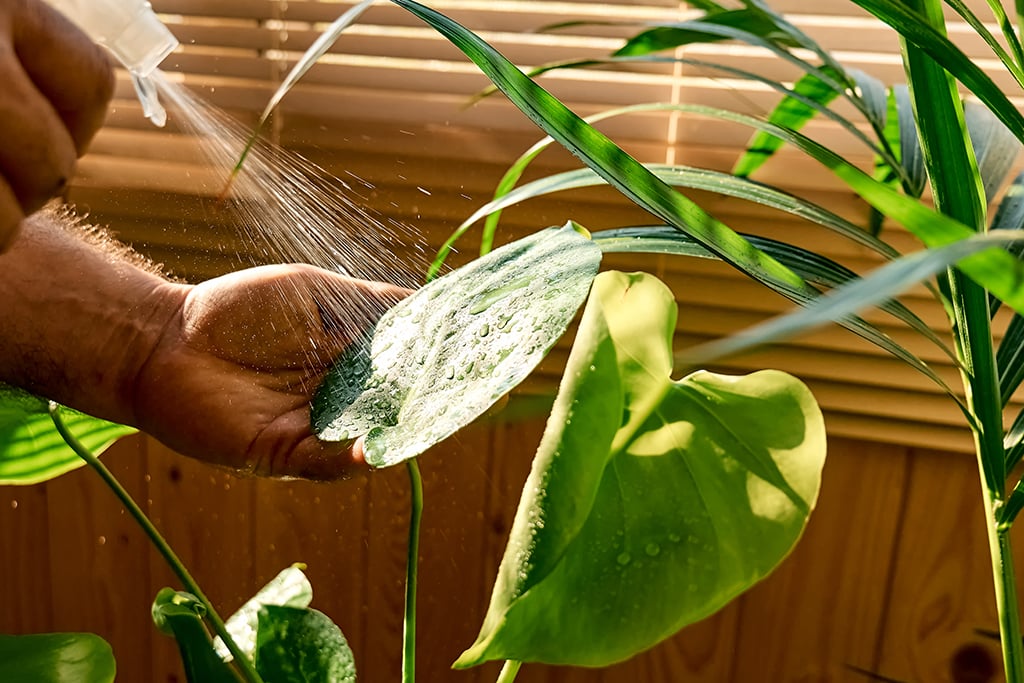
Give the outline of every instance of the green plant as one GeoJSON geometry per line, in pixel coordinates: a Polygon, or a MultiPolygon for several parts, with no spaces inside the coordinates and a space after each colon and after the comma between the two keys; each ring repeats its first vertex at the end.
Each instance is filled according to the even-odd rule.
{"type": "MultiPolygon", "coordinates": [[[[670,50],[689,43],[730,39],[761,47],[799,67],[805,74],[792,87],[752,74],[704,63],[729,75],[755,79],[783,93],[783,101],[763,120],[705,107],[676,107],[692,113],[749,126],[757,132],[728,182],[713,172],[637,165],[530,81],[513,72],[497,54],[427,9],[413,10],[452,38],[517,106],[532,114],[551,137],[576,152],[593,172],[700,245],[703,255],[710,253],[810,309],[681,355],[686,362],[698,364],[834,319],[909,363],[941,386],[960,407],[975,441],[990,547],[1007,681],[1024,681],[1024,664],[1009,532],[1024,503],[1024,483],[1009,477],[1023,455],[1024,417],[1017,415],[1007,431],[1003,413],[1024,376],[1019,352],[1024,326],[1012,232],[1024,228],[1019,197],[1022,178],[1017,176],[991,220],[987,208],[1001,188],[1024,139],[1024,119],[990,77],[947,38],[940,0],[895,3],[853,0],[900,34],[908,86],[886,86],[863,72],[845,69],[813,40],[760,0],[743,0],[739,3],[693,2],[704,14],[688,21],[651,26],[627,42],[610,60],[690,61],[668,56],[670,50]],[[895,258],[894,249],[875,239],[883,217],[900,223],[929,249],[898,259],[859,283],[844,269],[794,245],[724,243],[722,225],[673,196],[666,202],[665,183],[704,189],[718,182],[724,192],[797,214],[873,249],[885,259],[895,258]],[[873,207],[872,221],[859,236],[823,208],[745,179],[785,144],[791,144],[824,165],[873,207]],[[963,395],[951,390],[918,358],[849,316],[860,307],[878,303],[944,348],[961,370],[963,395]],[[911,314],[888,300],[911,282],[934,276],[932,291],[948,312],[953,349],[938,340],[911,314]],[[873,177],[798,131],[812,116],[827,116],[858,137],[877,158],[873,177]],[[779,262],[809,281],[834,286],[851,280],[832,295],[804,297],[803,286],[785,278],[779,262]],[[1003,302],[1016,311],[997,349],[992,332],[992,316],[1003,302]],[[1010,249],[951,259],[953,249],[970,249],[986,240],[1003,241],[1010,249]],[[869,126],[869,135],[828,105],[840,97],[869,126]],[[934,208],[920,197],[929,183],[934,208]],[[768,266],[757,254],[777,256],[768,266]],[[960,87],[977,99],[965,103],[960,87]]],[[[949,0],[949,4],[983,40],[1018,86],[1024,85],[1020,29],[1011,23],[1000,3],[989,2],[1002,42],[961,2],[949,0]]],[[[509,172],[494,203],[482,209],[456,232],[457,236],[483,215],[491,215],[484,234],[485,249],[493,238],[497,212],[513,200],[504,196],[540,147],[536,147],[509,172]]],[[[542,180],[515,190],[515,200],[592,181],[584,172],[542,180]]],[[[630,229],[631,249],[645,251],[644,242],[671,234],[657,227],[630,229]]],[[[664,245],[650,250],[692,255],[685,247],[664,245]]],[[[591,62],[545,66],[534,75],[554,68],[588,66],[591,62]]]]}
{"type": "MultiPolygon", "coordinates": [[[[1008,681],[1024,680],[1008,530],[1024,502],[1022,484],[1007,494],[1006,475],[1024,453],[1024,419],[1018,419],[1003,440],[1002,406],[1024,376],[1024,362],[1014,353],[1024,333],[1024,267],[1005,247],[1019,239],[1011,230],[988,232],[984,206],[1008,167],[987,154],[1008,138],[1024,139],[1024,121],[1001,91],[942,35],[938,0],[915,7],[856,0],[903,34],[910,91],[886,87],[862,73],[847,71],[809,38],[760,1],[745,0],[738,9],[701,1],[706,17],[649,29],[628,43],[616,59],[669,59],[655,53],[694,40],[742,39],[773,51],[808,73],[793,88],[775,84],[786,98],[766,121],[710,108],[688,107],[689,113],[727,120],[760,131],[738,168],[748,175],[784,141],[823,163],[885,217],[900,222],[929,248],[906,256],[825,209],[752,181],[688,169],[647,166],[633,159],[473,34],[439,13],[410,0],[393,0],[441,32],[472,59],[510,99],[557,141],[577,154],[592,172],[665,223],[588,235],[579,225],[553,228],[490,252],[497,220],[489,222],[481,260],[434,281],[388,313],[331,375],[314,406],[314,424],[325,439],[366,438],[368,457],[379,466],[406,463],[418,493],[415,457],[472,420],[524,377],[560,336],[590,291],[571,355],[524,494],[480,636],[456,666],[506,659],[499,681],[512,681],[524,660],[601,666],[629,657],[721,607],[772,569],[796,542],[817,498],[825,441],[820,413],[803,384],[773,370],[733,379],[692,369],[717,357],[833,319],[923,372],[956,400],[976,438],[990,536],[1008,681]],[[676,354],[671,343],[676,314],[673,293],[648,274],[596,273],[601,254],[618,250],[719,258],[806,309],[722,342],[676,354]],[[890,263],[865,279],[839,264],[798,246],[739,235],[673,187],[712,183],[742,197],[792,211],[875,250],[890,263]],[[796,131],[810,116],[823,114],[856,128],[825,105],[842,96],[868,121],[871,134],[859,136],[879,157],[874,176],[796,131]],[[966,398],[962,399],[921,360],[854,313],[876,304],[945,349],[962,369],[966,398]],[[934,276],[933,292],[948,308],[956,343],[951,349],[908,309],[892,299],[903,287],[934,276]],[[993,348],[989,314],[1002,301],[1018,312],[998,354],[993,348]],[[948,73],[960,79],[986,106],[965,110],[948,73]],[[925,170],[933,185],[935,209],[920,201],[925,170]],[[919,130],[909,123],[926,102],[931,113],[919,130]],[[447,410],[440,420],[431,408],[439,393],[447,410]],[[815,59],[806,62],[792,48],[808,49],[815,59]],[[680,381],[670,379],[677,369],[690,372],[680,381]],[[422,368],[411,382],[408,367],[422,368]]],[[[182,572],[191,595],[162,591],[154,609],[157,622],[177,636],[191,675],[231,680],[201,620],[208,617],[221,636],[229,631],[182,572]]],[[[255,648],[278,653],[340,638],[304,605],[258,609],[255,648]],[[281,643],[287,633],[305,634],[299,643],[281,643]]],[[[414,680],[416,531],[421,499],[416,495],[411,523],[404,681],[414,680]]],[[[363,2],[325,34],[266,110],[364,7],[363,2]]],[[[331,659],[312,663],[310,680],[349,680],[349,664],[331,659]]],[[[520,189],[517,199],[591,180],[582,172],[520,189]]],[[[283,676],[287,665],[257,655],[244,680],[283,676]]],[[[1024,72],[1013,27],[1000,20],[1013,49],[996,53],[1015,77],[1024,72]]],[[[1004,202],[995,227],[1020,228],[1019,205],[1004,202]]],[[[512,170],[502,192],[512,187],[534,149],[512,170]]],[[[495,213],[509,200],[499,199],[478,213],[495,213]]]]}

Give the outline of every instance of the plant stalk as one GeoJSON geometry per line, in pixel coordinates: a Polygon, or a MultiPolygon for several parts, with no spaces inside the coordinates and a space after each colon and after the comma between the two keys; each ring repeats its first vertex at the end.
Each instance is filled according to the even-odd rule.
{"type": "Polygon", "coordinates": [[[229,633],[224,622],[206,596],[167,542],[131,496],[98,457],[82,444],[67,427],[60,415],[60,406],[52,400],[49,405],[49,413],[56,428],[70,448],[97,473],[143,530],[187,591],[193,594],[206,609],[206,618],[215,632],[223,641],[234,659],[235,666],[232,670],[242,683],[263,683],[253,664],[237,645],[229,633]]]}
{"type": "Polygon", "coordinates": [[[522,664],[520,661],[512,660],[506,660],[502,668],[496,683],[513,683],[522,664]]]}
{"type": "Polygon", "coordinates": [[[999,398],[987,295],[983,289],[956,271],[950,274],[953,307],[956,319],[957,344],[965,369],[963,377],[969,409],[977,418],[973,431],[984,505],[1002,652],[1007,683],[1024,683],[1024,652],[1008,523],[1003,523],[1000,516],[1005,505],[1005,455],[1002,443],[1001,402],[999,398]]]}
{"type": "MultiPolygon", "coordinates": [[[[1003,410],[993,345],[988,292],[954,268],[950,270],[946,279],[952,311],[952,320],[968,410],[975,417],[971,422],[983,498],[1007,683],[1024,683],[1024,662],[1014,574],[1007,527],[1000,519],[1006,499],[1006,456],[1003,444],[1003,410]]],[[[908,78],[917,126],[936,209],[980,232],[986,230],[987,222],[985,197],[980,174],[966,127],[960,93],[950,74],[921,49],[901,38],[904,65],[908,78]]],[[[942,0],[903,0],[903,4],[918,12],[923,20],[941,33],[946,34],[942,0]]]]}
{"type": "Polygon", "coordinates": [[[1010,537],[1010,525],[998,524],[996,506],[986,502],[986,513],[999,625],[999,631],[1007,683],[1021,683],[1024,679],[1024,643],[1021,636],[1021,628],[1017,597],[1016,580],[1010,537]]]}
{"type": "Polygon", "coordinates": [[[415,683],[416,633],[416,602],[419,541],[423,504],[423,492],[422,479],[417,461],[414,457],[406,462],[410,481],[410,493],[411,503],[409,527],[403,642],[402,683],[415,683]]]}

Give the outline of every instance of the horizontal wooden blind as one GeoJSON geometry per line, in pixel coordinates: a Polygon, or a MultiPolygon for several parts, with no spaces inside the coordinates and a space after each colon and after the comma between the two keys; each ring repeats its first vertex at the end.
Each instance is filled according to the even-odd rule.
{"type": "MultiPolygon", "coordinates": [[[[418,231],[422,239],[394,245],[395,257],[421,269],[424,257],[464,218],[487,199],[508,163],[540,136],[533,124],[498,95],[467,108],[466,104],[488,82],[454,47],[403,9],[384,2],[368,10],[283,102],[267,135],[277,144],[301,154],[356,188],[359,202],[418,231]]],[[[84,160],[69,199],[151,256],[190,280],[209,277],[263,258],[208,201],[219,186],[197,141],[172,122],[163,130],[144,121],[128,80],[123,75],[107,125],[84,160]]],[[[154,7],[183,44],[162,66],[170,78],[250,126],[284,75],[325,26],[355,3],[300,0],[153,0],[154,7]]],[[[946,448],[969,448],[957,409],[935,386],[882,352],[837,328],[733,360],[724,367],[737,371],[776,366],[798,374],[813,386],[835,434],[946,448]]],[[[521,66],[608,55],[645,22],[694,16],[675,0],[617,1],[443,0],[429,4],[473,29],[521,66]],[[547,32],[537,29],[570,20],[583,22],[547,32]]],[[[548,73],[542,82],[581,115],[642,101],[700,103],[760,114],[771,108],[778,96],[766,87],[709,69],[669,64],[634,65],[548,73]]],[[[679,344],[721,336],[786,309],[789,305],[729,269],[713,263],[653,258],[612,258],[612,266],[653,271],[672,285],[681,302],[679,344]]],[[[747,130],[704,119],[667,114],[641,114],[603,122],[602,129],[642,160],[728,169],[749,137],[747,130]]],[[[782,0],[772,4],[846,63],[891,84],[903,78],[894,34],[848,2],[782,0]]],[[[506,214],[502,236],[512,237],[572,218],[595,230],[650,221],[647,216],[608,190],[592,189],[533,201],[506,214]]],[[[871,254],[798,220],[727,198],[699,196],[715,215],[737,229],[765,234],[816,249],[862,272],[878,262],[871,254]]],[[[866,207],[815,163],[785,150],[758,177],[810,198],[856,220],[865,220],[866,207]]],[[[683,55],[790,80],[799,74],[766,52],[729,43],[688,47],[683,55]]],[[[882,314],[867,317],[932,364],[955,387],[958,376],[946,357],[882,314]]],[[[871,158],[856,142],[826,122],[814,122],[807,132],[867,165],[871,158]]],[[[980,64],[991,63],[986,45],[954,21],[951,33],[980,64]]],[[[567,154],[554,149],[539,157],[535,174],[576,166],[567,154]]],[[[942,313],[917,293],[906,301],[939,330],[945,329],[942,313]]],[[[568,342],[544,366],[533,387],[552,389],[568,342]]],[[[913,241],[892,225],[887,232],[899,247],[914,248],[913,241]]],[[[981,16],[988,16],[984,0],[971,2],[981,16]]],[[[474,245],[468,241],[458,259],[468,259],[474,245]]],[[[1009,78],[995,77],[1010,89],[1009,78]]]]}

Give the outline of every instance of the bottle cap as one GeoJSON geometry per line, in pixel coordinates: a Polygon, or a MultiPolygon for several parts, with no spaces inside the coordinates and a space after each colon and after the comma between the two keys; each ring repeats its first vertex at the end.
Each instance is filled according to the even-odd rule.
{"type": "Polygon", "coordinates": [[[142,11],[137,14],[120,35],[107,41],[107,45],[119,60],[131,71],[140,76],[148,76],[179,44],[177,39],[152,11],[142,11]]]}

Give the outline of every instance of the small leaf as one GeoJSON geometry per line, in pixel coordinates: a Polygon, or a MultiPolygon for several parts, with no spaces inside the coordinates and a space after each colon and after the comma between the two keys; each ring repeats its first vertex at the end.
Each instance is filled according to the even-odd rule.
{"type": "Polygon", "coordinates": [[[362,344],[356,344],[338,360],[313,400],[314,429],[322,440],[341,441],[365,436],[366,461],[377,467],[390,466],[416,456],[475,419],[526,378],[565,331],[587,293],[601,259],[601,249],[570,226],[547,229],[503,247],[428,284],[386,313],[362,344]]]}
{"type": "MultiPolygon", "coordinates": [[[[255,656],[259,610],[265,605],[282,606],[301,608],[308,607],[312,600],[312,587],[303,570],[304,565],[294,565],[282,571],[228,619],[225,624],[228,632],[241,651],[251,659],[255,656]]],[[[220,657],[227,661],[231,660],[232,656],[219,636],[214,641],[215,648],[220,657]]]]}
{"type": "MultiPolygon", "coordinates": [[[[47,401],[11,386],[0,384],[0,485],[30,485],[49,480],[86,464],[64,441],[54,426],[49,414],[47,401]]],[[[123,436],[135,433],[136,429],[111,423],[66,409],[63,416],[68,428],[88,448],[97,455],[123,436]]]]}
{"type": "Polygon", "coordinates": [[[257,671],[266,681],[276,683],[354,683],[356,679],[354,657],[340,629],[323,613],[311,609],[266,605],[259,609],[256,660],[257,671]]]}
{"type": "Polygon", "coordinates": [[[700,372],[678,381],[672,381],[672,344],[677,312],[673,293],[651,275],[604,272],[596,278],[555,404],[524,492],[482,630],[475,644],[455,663],[461,668],[497,658],[599,667],[628,658],[712,613],[771,571],[795,544],[816,501],[825,451],[824,425],[820,411],[804,384],[783,373],[769,370],[738,378],[700,372]]]}
{"type": "Polygon", "coordinates": [[[177,592],[170,588],[163,588],[158,592],[152,607],[152,615],[154,622],[163,633],[174,636],[177,643],[188,683],[237,683],[237,678],[228,664],[221,659],[214,649],[213,644],[202,620],[205,613],[205,608],[194,595],[184,592],[177,592]]]}
{"type": "Polygon", "coordinates": [[[7,683],[113,683],[115,676],[116,665],[110,645],[97,635],[85,633],[52,633],[54,634],[10,635],[0,635],[0,681],[7,683]]]}

